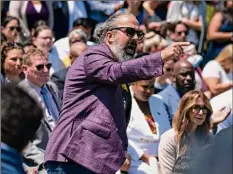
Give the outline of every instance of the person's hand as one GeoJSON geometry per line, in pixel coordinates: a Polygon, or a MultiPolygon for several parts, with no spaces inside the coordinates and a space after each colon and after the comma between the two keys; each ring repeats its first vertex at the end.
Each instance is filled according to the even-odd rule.
{"type": "Polygon", "coordinates": [[[166,61],[171,59],[175,57],[179,57],[184,53],[183,50],[186,47],[190,45],[190,43],[188,42],[175,42],[171,44],[163,50],[161,52],[161,56],[163,61],[166,61]]]}
{"type": "Polygon", "coordinates": [[[141,160],[147,164],[150,165],[149,163],[149,159],[151,156],[145,153],[144,152],[140,159],[141,160]]]}
{"type": "Polygon", "coordinates": [[[120,171],[128,171],[129,167],[130,169],[131,163],[131,157],[128,153],[128,155],[123,165],[121,166],[120,171]]]}
{"type": "Polygon", "coordinates": [[[213,114],[212,121],[213,124],[216,125],[220,123],[226,119],[229,115],[231,111],[231,109],[226,107],[222,107],[222,108],[213,114]]]}

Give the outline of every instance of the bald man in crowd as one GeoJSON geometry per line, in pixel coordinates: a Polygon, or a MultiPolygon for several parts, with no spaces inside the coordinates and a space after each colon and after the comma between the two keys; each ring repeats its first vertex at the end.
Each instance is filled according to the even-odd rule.
{"type": "MultiPolygon", "coordinates": [[[[69,67],[66,68],[61,70],[55,73],[51,76],[51,80],[56,84],[58,89],[59,89],[59,95],[63,100],[63,94],[64,86],[66,75],[68,71],[69,67]]],[[[87,45],[83,42],[77,42],[73,44],[72,43],[70,50],[69,59],[70,57],[71,66],[73,63],[79,56],[81,54],[87,50],[87,45]]]]}
{"type": "Polygon", "coordinates": [[[187,92],[191,90],[194,90],[195,86],[195,72],[194,68],[192,64],[186,60],[178,60],[180,61],[176,62],[173,68],[173,84],[168,86],[164,90],[157,94],[152,96],[150,100],[154,103],[154,102],[158,102],[162,101],[164,104],[169,116],[170,123],[171,123],[174,115],[178,107],[179,102],[181,97],[187,92]]]}

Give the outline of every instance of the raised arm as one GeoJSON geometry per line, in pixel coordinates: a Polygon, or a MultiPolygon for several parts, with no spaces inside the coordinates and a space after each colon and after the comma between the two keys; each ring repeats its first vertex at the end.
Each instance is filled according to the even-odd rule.
{"type": "Polygon", "coordinates": [[[140,80],[148,79],[162,75],[163,62],[168,60],[183,53],[183,47],[191,44],[188,42],[176,42],[178,43],[173,43],[166,48],[160,52],[155,53],[150,55],[120,63],[112,61],[112,57],[109,56],[110,52],[105,53],[97,50],[93,53],[91,51],[85,55],[84,62],[84,70],[87,76],[91,80],[104,83],[115,84],[120,84],[129,83],[140,80]]]}

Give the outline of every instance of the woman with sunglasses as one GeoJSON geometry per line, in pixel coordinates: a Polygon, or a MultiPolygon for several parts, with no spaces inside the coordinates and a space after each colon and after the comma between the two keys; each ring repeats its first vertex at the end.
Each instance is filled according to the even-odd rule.
{"type": "Polygon", "coordinates": [[[11,83],[16,83],[20,82],[23,78],[22,70],[23,52],[24,54],[23,49],[19,44],[8,42],[6,42],[1,48],[1,70],[2,84],[11,83]]]}
{"type": "Polygon", "coordinates": [[[7,40],[7,41],[12,42],[18,41],[19,43],[20,39],[20,33],[21,31],[20,22],[18,18],[11,16],[6,16],[2,21],[1,26],[2,30],[1,28],[2,35],[3,33],[7,40]]]}
{"type": "Polygon", "coordinates": [[[212,116],[211,122],[210,119],[212,113],[212,109],[208,99],[203,92],[194,90],[187,93],[183,96],[181,100],[177,111],[174,117],[173,122],[173,128],[164,133],[161,137],[159,148],[159,158],[161,170],[161,174],[169,174],[173,172],[178,172],[174,170],[180,167],[175,164],[186,162],[182,164],[187,167],[185,170],[185,168],[179,169],[179,173],[183,173],[187,169],[190,163],[195,157],[196,154],[203,148],[211,142],[212,136],[210,129],[215,125],[226,119],[230,111],[226,111],[222,108],[219,112],[217,112],[212,116]]]}

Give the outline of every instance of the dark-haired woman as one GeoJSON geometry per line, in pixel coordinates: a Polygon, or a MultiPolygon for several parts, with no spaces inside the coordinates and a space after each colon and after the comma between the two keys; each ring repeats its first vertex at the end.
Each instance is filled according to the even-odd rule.
{"type": "Polygon", "coordinates": [[[12,83],[16,83],[16,84],[22,80],[23,78],[22,72],[23,54],[23,48],[19,45],[15,43],[7,42],[1,47],[1,83],[3,84],[12,83]]]}
{"type": "Polygon", "coordinates": [[[20,41],[20,33],[21,31],[20,22],[18,18],[11,16],[7,16],[2,20],[1,24],[1,28],[2,26],[1,31],[4,36],[5,36],[7,41],[11,42],[20,41]]]}

